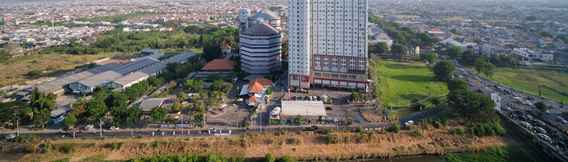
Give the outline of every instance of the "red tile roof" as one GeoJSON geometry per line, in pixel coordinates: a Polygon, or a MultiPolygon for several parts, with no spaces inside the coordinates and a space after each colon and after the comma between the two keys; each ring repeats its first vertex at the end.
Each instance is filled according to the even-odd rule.
{"type": "Polygon", "coordinates": [[[263,84],[257,81],[253,81],[255,82],[251,82],[249,86],[249,93],[261,93],[264,88],[263,84]]]}
{"type": "Polygon", "coordinates": [[[250,104],[252,104],[256,103],[257,98],[253,95],[254,96],[250,96],[249,99],[248,98],[250,104]]]}
{"type": "Polygon", "coordinates": [[[234,68],[234,63],[231,61],[227,59],[215,59],[206,64],[202,69],[202,70],[207,71],[232,71],[234,68]]]}
{"type": "Polygon", "coordinates": [[[274,83],[270,80],[262,78],[257,78],[259,79],[256,79],[250,82],[251,86],[253,83],[254,82],[258,82],[264,86],[270,86],[274,83]]]}

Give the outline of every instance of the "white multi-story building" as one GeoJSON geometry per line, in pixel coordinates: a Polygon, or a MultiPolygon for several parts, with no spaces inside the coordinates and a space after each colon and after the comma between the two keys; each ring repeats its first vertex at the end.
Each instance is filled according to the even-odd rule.
{"type": "Polygon", "coordinates": [[[256,23],[247,28],[240,33],[240,52],[241,66],[244,71],[250,74],[269,74],[280,70],[281,64],[281,57],[282,39],[279,31],[267,23],[256,23]]]}
{"type": "Polygon", "coordinates": [[[515,48],[512,53],[522,58],[522,61],[533,61],[552,62],[554,59],[554,54],[548,54],[544,53],[536,52],[527,48],[515,48]]]}
{"type": "Polygon", "coordinates": [[[368,73],[367,36],[368,0],[289,0],[288,22],[289,46],[289,84],[291,88],[298,88],[305,89],[313,86],[320,87],[354,88],[367,90],[369,86],[368,73]]]}

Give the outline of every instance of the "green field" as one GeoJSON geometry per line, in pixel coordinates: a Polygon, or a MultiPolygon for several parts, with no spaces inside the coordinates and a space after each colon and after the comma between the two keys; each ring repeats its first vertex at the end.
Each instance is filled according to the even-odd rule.
{"type": "Polygon", "coordinates": [[[407,107],[414,100],[421,100],[429,97],[430,96],[445,96],[448,92],[446,84],[442,82],[435,81],[433,72],[424,63],[414,62],[409,63],[403,62],[399,62],[380,60],[375,60],[371,62],[371,73],[376,74],[372,77],[375,80],[376,92],[380,102],[385,106],[400,107],[407,107]]]}
{"type": "Polygon", "coordinates": [[[518,90],[524,91],[533,95],[539,95],[539,85],[541,90],[543,96],[560,102],[568,102],[568,72],[563,72],[551,70],[529,69],[520,69],[498,68],[492,78],[494,80],[502,84],[509,86],[518,90]]]}

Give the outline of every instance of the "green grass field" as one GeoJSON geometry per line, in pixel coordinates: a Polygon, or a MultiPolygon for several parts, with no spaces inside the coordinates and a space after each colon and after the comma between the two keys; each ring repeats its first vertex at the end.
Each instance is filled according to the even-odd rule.
{"type": "Polygon", "coordinates": [[[495,71],[497,72],[490,78],[500,83],[511,87],[528,93],[534,95],[539,95],[539,85],[541,85],[542,94],[544,98],[545,97],[561,102],[568,102],[568,72],[563,72],[550,70],[530,69],[521,69],[500,68],[495,71]]]}
{"type": "Polygon", "coordinates": [[[375,60],[371,62],[371,72],[375,81],[376,91],[377,95],[381,103],[386,106],[399,107],[404,107],[410,105],[413,100],[421,100],[429,97],[430,96],[445,96],[448,92],[446,84],[442,82],[435,81],[433,72],[424,63],[414,62],[409,63],[403,62],[399,62],[380,60],[375,60]]]}

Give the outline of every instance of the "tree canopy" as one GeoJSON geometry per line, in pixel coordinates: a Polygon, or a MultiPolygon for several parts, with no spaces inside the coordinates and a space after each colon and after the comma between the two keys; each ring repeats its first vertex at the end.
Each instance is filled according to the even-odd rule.
{"type": "Polygon", "coordinates": [[[452,76],[455,70],[455,65],[452,63],[448,61],[443,61],[439,62],[434,66],[433,71],[437,80],[446,82],[453,78],[452,77],[452,76]]]}
{"type": "Polygon", "coordinates": [[[490,97],[474,92],[467,90],[455,90],[449,92],[448,99],[448,105],[460,115],[469,119],[478,121],[481,120],[491,120],[496,119],[494,108],[495,104],[490,97]]]}

